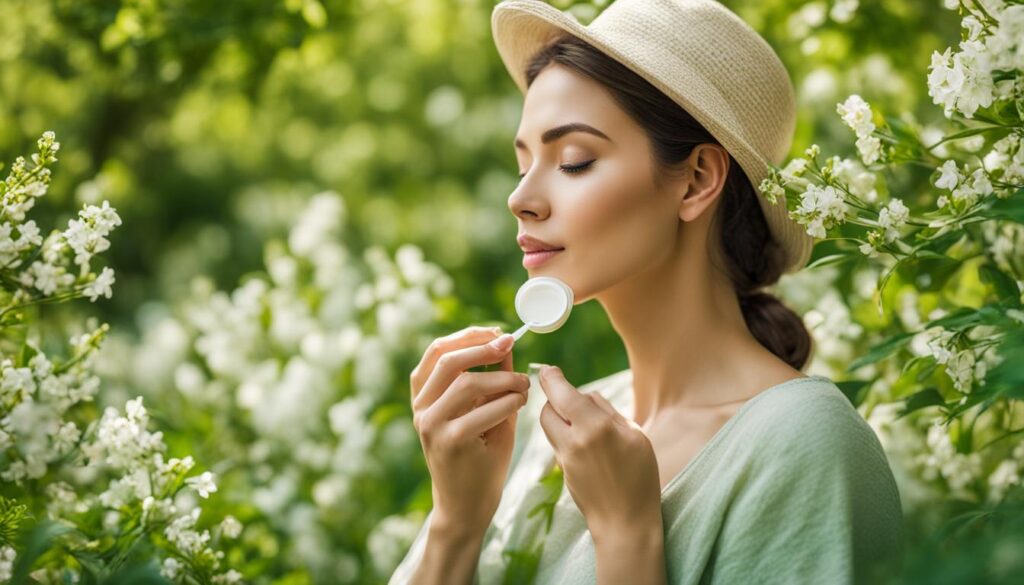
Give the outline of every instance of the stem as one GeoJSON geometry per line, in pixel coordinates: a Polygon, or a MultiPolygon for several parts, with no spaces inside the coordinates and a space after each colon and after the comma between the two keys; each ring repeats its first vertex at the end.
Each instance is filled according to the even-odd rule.
{"type": "Polygon", "coordinates": [[[980,448],[979,447],[979,451],[983,450],[987,448],[995,443],[1000,441],[1013,435],[1018,434],[1024,432],[1024,428],[1020,429],[1012,430],[990,441],[980,448]]]}
{"type": "MultiPolygon", "coordinates": [[[[998,21],[989,14],[981,3],[976,0],[973,3],[978,10],[984,15],[985,19],[981,19],[983,20],[987,19],[992,25],[998,25],[998,21]]],[[[972,12],[964,3],[960,4],[969,12],[972,12]]]]}
{"type": "Polygon", "coordinates": [[[81,287],[81,288],[59,295],[51,297],[43,297],[24,303],[17,304],[0,311],[0,320],[7,313],[16,309],[34,305],[38,305],[68,300],[80,296],[85,287],[81,287]]]}

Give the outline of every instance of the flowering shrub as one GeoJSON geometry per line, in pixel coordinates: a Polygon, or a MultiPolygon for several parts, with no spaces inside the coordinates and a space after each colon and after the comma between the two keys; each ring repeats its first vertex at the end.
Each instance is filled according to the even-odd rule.
{"type": "Polygon", "coordinates": [[[123,339],[114,346],[104,370],[111,382],[142,392],[177,413],[177,433],[184,441],[203,434],[217,439],[200,445],[203,457],[225,470],[222,478],[252,537],[239,544],[239,555],[250,557],[262,550],[281,550],[274,565],[260,565],[256,582],[269,582],[278,574],[302,574],[324,583],[385,579],[401,559],[423,521],[424,514],[395,512],[406,507],[402,492],[414,487],[429,498],[429,485],[409,414],[407,374],[430,339],[427,333],[450,305],[451,280],[413,245],[401,245],[392,260],[379,245],[362,252],[363,266],[343,243],[347,213],[344,199],[332,191],[314,195],[284,238],[265,245],[265,271],[251,272],[233,292],[218,291],[206,277],[193,280],[191,296],[159,309],[141,340],[123,339]],[[413,484],[403,489],[389,486],[411,480],[413,484]]]}
{"type": "Polygon", "coordinates": [[[895,463],[905,506],[935,519],[942,504],[994,507],[1020,501],[1024,419],[1019,404],[1024,373],[1019,361],[1024,353],[1024,148],[1024,5],[998,0],[944,3],[947,8],[960,9],[964,34],[957,52],[933,53],[927,90],[952,127],[943,139],[925,142],[919,125],[911,116],[881,117],[856,93],[837,105],[836,111],[856,137],[857,160],[832,156],[823,160],[816,144],[780,168],[774,166],[759,191],[773,203],[784,196],[791,216],[821,241],[809,268],[839,278],[869,276],[853,288],[868,294],[832,301],[828,309],[810,313],[811,328],[824,322],[828,312],[836,322],[826,336],[866,337],[871,343],[856,360],[846,359],[843,368],[863,378],[840,383],[876,429],[895,463]],[[873,301],[875,316],[858,304],[865,296],[873,301]]]}
{"type": "Polygon", "coordinates": [[[70,357],[65,360],[43,351],[39,323],[44,317],[36,306],[83,297],[111,297],[114,272],[107,266],[97,275],[90,267],[93,256],[110,248],[106,237],[122,221],[105,200],[102,206],[87,205],[64,231],[55,230],[44,239],[34,221],[25,219],[36,199],[47,194],[51,168],[60,146],[50,131],[39,140],[30,164],[19,156],[1,187],[0,238],[2,293],[0,300],[0,506],[0,581],[24,582],[29,573],[38,582],[98,581],[118,573],[130,563],[143,563],[157,557],[164,557],[163,574],[183,582],[238,582],[240,573],[221,570],[223,553],[212,547],[225,531],[216,529],[213,541],[209,530],[194,528],[201,509],[183,488],[190,488],[203,498],[217,490],[210,472],[187,478],[195,463],[191,456],[167,458],[162,432],[149,430],[149,418],[141,397],[127,402],[123,411],[108,406],[97,420],[94,402],[101,385],[93,370],[96,353],[110,327],[89,322],[88,331],[70,336],[70,357]],[[19,539],[22,530],[32,530],[28,539],[19,539]]]}

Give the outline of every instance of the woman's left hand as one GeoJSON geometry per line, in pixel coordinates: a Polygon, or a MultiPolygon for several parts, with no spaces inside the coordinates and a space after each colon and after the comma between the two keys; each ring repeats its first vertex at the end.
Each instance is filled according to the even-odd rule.
{"type": "Polygon", "coordinates": [[[658,465],[652,445],[638,425],[625,417],[597,392],[581,393],[567,381],[560,369],[554,366],[542,366],[539,379],[548,400],[540,414],[540,423],[555,453],[570,494],[583,515],[593,535],[627,529],[634,526],[661,526],[661,493],[658,465]]]}

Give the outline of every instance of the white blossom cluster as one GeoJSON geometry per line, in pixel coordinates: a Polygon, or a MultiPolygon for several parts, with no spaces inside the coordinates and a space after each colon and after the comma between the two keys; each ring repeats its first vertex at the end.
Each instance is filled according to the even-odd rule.
{"type": "MultiPolygon", "coordinates": [[[[4,343],[0,358],[0,479],[10,483],[8,494],[28,509],[44,511],[48,519],[69,525],[74,535],[60,546],[73,552],[84,545],[90,554],[101,553],[113,563],[103,569],[116,570],[117,558],[124,558],[136,539],[180,518],[178,497],[185,484],[205,498],[217,489],[211,472],[184,479],[194,464],[191,456],[165,460],[163,434],[149,430],[149,418],[141,397],[127,402],[124,414],[108,406],[99,420],[91,420],[89,405],[100,394],[100,377],[94,374],[99,347],[110,328],[106,323],[98,327],[90,317],[84,333],[70,336],[70,357],[65,360],[53,359],[40,349],[40,327],[32,320],[20,322],[24,330],[13,336],[0,324],[4,343]]],[[[86,206],[64,232],[55,231],[43,242],[33,222],[23,222],[35,199],[45,194],[49,180],[49,168],[60,146],[49,131],[38,142],[40,152],[32,157],[32,168],[20,157],[1,186],[0,243],[4,288],[11,300],[4,311],[43,300],[58,302],[85,295],[91,299],[112,294],[113,272],[108,267],[97,277],[88,267],[93,256],[110,249],[106,236],[122,221],[106,201],[101,207],[86,206]],[[79,267],[77,279],[67,270],[68,260],[79,267]],[[28,292],[33,286],[42,296],[28,292]]],[[[224,553],[209,548],[181,550],[181,540],[171,540],[177,548],[168,551],[184,561],[190,580],[198,573],[214,576],[224,553]]],[[[32,578],[44,582],[66,582],[84,577],[78,562],[63,564],[61,555],[48,555],[49,561],[32,573],[32,578]]],[[[0,582],[9,578],[16,550],[9,547],[0,550],[0,582]]],[[[213,578],[237,583],[237,573],[229,571],[213,578]]]]}
{"type": "Polygon", "coordinates": [[[993,192],[993,186],[985,169],[979,167],[968,174],[966,165],[961,169],[954,160],[946,160],[938,170],[940,174],[934,181],[934,185],[938,188],[951,191],[950,195],[941,195],[937,200],[937,206],[956,215],[960,215],[982,198],[993,192]]]}
{"type": "MultiPolygon", "coordinates": [[[[1022,133],[1018,131],[1010,133],[993,143],[991,151],[984,156],[983,161],[984,167],[988,173],[993,174],[998,170],[1000,174],[1000,180],[1009,185],[1024,185],[1024,148],[1022,148],[1022,133]]],[[[995,189],[996,197],[1005,198],[1012,194],[1013,189],[1009,187],[995,189]]]]}
{"type": "MultiPolygon", "coordinates": [[[[97,423],[91,440],[83,444],[81,450],[93,472],[115,471],[114,477],[98,495],[84,495],[79,505],[74,502],[75,494],[68,486],[61,486],[70,502],[62,502],[59,509],[94,509],[98,506],[108,510],[109,529],[115,531],[124,517],[124,510],[140,509],[139,524],[151,530],[158,530],[162,525],[164,535],[173,546],[176,556],[167,558],[161,568],[167,578],[186,577],[185,567],[202,567],[203,571],[217,571],[225,554],[211,547],[209,530],[196,531],[195,526],[201,511],[198,506],[182,509],[182,500],[176,500],[183,483],[204,499],[217,490],[214,473],[208,472],[181,480],[195,467],[192,456],[166,458],[162,431],[148,431],[149,417],[141,396],[127,402],[123,415],[111,406],[105,409],[102,417],[97,423]],[[177,568],[172,577],[169,565],[177,568]]],[[[237,573],[231,570],[217,577],[223,579],[233,578],[237,573]]],[[[229,528],[236,537],[240,531],[240,526],[229,528]]]]}
{"type": "Polygon", "coordinates": [[[2,546],[0,549],[0,582],[7,582],[13,577],[13,567],[16,557],[16,553],[15,549],[9,546],[2,546]]]}
{"type": "MultiPolygon", "coordinates": [[[[947,119],[957,112],[971,119],[979,108],[990,106],[995,100],[1024,98],[1024,86],[1019,75],[998,75],[1024,71],[1024,5],[1008,4],[1002,0],[975,0],[963,3],[968,12],[961,23],[967,37],[959,43],[959,49],[955,54],[949,46],[941,53],[933,51],[928,78],[928,89],[934,103],[942,106],[947,119]],[[984,10],[975,5],[980,4],[984,10]]],[[[946,8],[956,9],[960,7],[961,1],[945,0],[946,8]]]]}
{"type": "MultiPolygon", "coordinates": [[[[940,326],[929,328],[918,333],[911,339],[910,348],[915,355],[933,357],[938,364],[944,365],[945,371],[952,381],[956,390],[965,395],[970,393],[976,382],[984,386],[984,377],[989,368],[998,364],[1001,358],[996,352],[990,350],[991,346],[986,346],[980,350],[975,347],[976,340],[966,335],[959,335],[940,326]]],[[[979,339],[983,339],[994,332],[994,328],[986,326],[978,326],[969,331],[979,339]]]]}
{"type": "Polygon", "coordinates": [[[105,324],[93,332],[69,338],[76,358],[67,364],[55,364],[39,348],[35,342],[28,341],[28,347],[33,355],[24,366],[19,366],[12,357],[0,357],[0,449],[5,454],[0,460],[0,479],[21,485],[24,481],[42,478],[52,464],[61,460],[78,445],[83,432],[75,422],[68,417],[68,411],[81,402],[91,401],[99,388],[99,378],[92,374],[91,369],[95,349],[108,328],[105,324]]]}
{"type": "Polygon", "coordinates": [[[824,187],[814,184],[810,184],[801,196],[800,206],[790,212],[790,217],[805,226],[807,233],[816,238],[826,238],[826,231],[846,220],[849,209],[841,191],[830,185],[824,187]]]}
{"type": "Polygon", "coordinates": [[[70,220],[65,231],[54,230],[45,240],[34,220],[25,221],[26,214],[34,205],[36,199],[46,194],[50,181],[50,170],[47,166],[57,160],[55,153],[61,148],[53,132],[48,131],[36,142],[40,152],[32,155],[32,166],[21,156],[12,165],[10,174],[0,185],[0,271],[10,272],[8,282],[16,282],[23,287],[14,291],[6,310],[41,298],[85,296],[94,302],[100,295],[110,299],[115,278],[113,270],[105,266],[98,275],[90,270],[90,262],[93,256],[108,249],[110,244],[107,236],[122,222],[115,209],[104,200],[102,206],[86,205],[78,214],[78,219],[70,220]],[[73,264],[78,266],[77,275],[71,269],[73,264]],[[30,260],[31,264],[25,268],[22,263],[30,260]]]}
{"type": "Polygon", "coordinates": [[[825,238],[829,229],[854,219],[865,225],[876,226],[868,235],[869,244],[861,246],[861,252],[870,256],[876,255],[877,248],[900,237],[900,231],[910,218],[909,209],[899,199],[891,199],[879,212],[877,219],[861,218],[850,203],[855,203],[861,208],[878,201],[879,197],[876,186],[877,175],[864,169],[859,162],[834,155],[826,159],[820,169],[815,158],[821,153],[817,144],[812,144],[805,152],[806,157],[791,158],[783,168],[770,170],[769,176],[758,186],[762,194],[773,203],[785,196],[787,188],[798,193],[799,203],[788,212],[789,217],[805,227],[808,234],[818,239],[825,238]],[[814,181],[819,179],[823,184],[814,181]]]}
{"type": "Polygon", "coordinates": [[[996,502],[1002,499],[1011,487],[1022,485],[1022,468],[1024,468],[1024,442],[1020,442],[1013,449],[1009,458],[1002,460],[988,477],[988,498],[990,502],[996,502]]]}
{"type": "Polygon", "coordinates": [[[857,137],[856,146],[864,164],[869,165],[877,161],[881,155],[881,144],[880,139],[872,135],[876,128],[872,120],[872,113],[869,105],[859,94],[852,94],[843,102],[837,104],[836,111],[841,117],[844,123],[852,129],[857,137]]]}
{"type": "MultiPolygon", "coordinates": [[[[1024,275],[1024,224],[1012,222],[985,222],[980,225],[986,248],[990,251],[994,260],[999,268],[1009,275],[1024,275]]],[[[1024,302],[1024,280],[1015,280],[1020,291],[1022,302],[1024,302]]]]}
{"type": "MultiPolygon", "coordinates": [[[[407,397],[406,380],[394,379],[394,360],[419,354],[428,340],[425,331],[438,317],[434,299],[450,293],[452,282],[436,265],[425,261],[422,251],[409,243],[398,248],[392,260],[380,245],[365,249],[361,265],[343,241],[346,212],[344,200],[334,191],[314,195],[283,241],[270,241],[265,248],[265,272],[252,273],[234,291],[216,291],[208,279],[195,279],[192,294],[146,330],[141,343],[123,342],[133,359],[110,361],[110,377],[122,376],[128,386],[143,389],[167,387],[186,396],[188,406],[203,409],[202,417],[216,420],[220,445],[238,447],[223,452],[224,464],[248,475],[240,484],[253,487],[245,495],[277,529],[288,535],[285,551],[290,563],[326,576],[330,582],[358,574],[359,551],[346,551],[331,540],[339,531],[337,519],[365,513],[351,497],[355,481],[366,474],[382,474],[380,460],[416,457],[420,446],[407,418],[395,418],[382,427],[370,421],[379,406],[394,405],[396,386],[407,397]]],[[[371,554],[375,567],[387,567],[395,559],[381,539],[392,538],[384,525],[371,554]]],[[[165,561],[165,574],[173,574],[178,566],[171,560],[165,561]]]]}
{"type": "Polygon", "coordinates": [[[900,231],[906,224],[910,211],[900,199],[893,198],[879,212],[879,216],[877,221],[878,229],[869,231],[867,235],[868,241],[859,246],[859,250],[868,257],[877,257],[879,247],[884,244],[890,244],[900,237],[900,231]]]}
{"type": "Polygon", "coordinates": [[[948,486],[951,494],[956,497],[970,500],[974,498],[973,484],[981,477],[982,463],[981,455],[977,452],[959,453],[953,444],[946,426],[936,419],[929,427],[927,433],[927,451],[918,456],[917,463],[921,466],[920,471],[923,478],[927,481],[933,481],[942,478],[948,486]]]}
{"type": "Polygon", "coordinates": [[[833,155],[826,162],[826,168],[831,169],[831,175],[844,185],[852,194],[869,203],[875,203],[879,197],[876,187],[876,175],[866,169],[854,159],[842,158],[837,155],[833,155]]]}

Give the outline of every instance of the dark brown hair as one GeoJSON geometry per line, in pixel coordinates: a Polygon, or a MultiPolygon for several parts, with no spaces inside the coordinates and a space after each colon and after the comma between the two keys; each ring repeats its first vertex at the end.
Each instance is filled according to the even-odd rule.
{"type": "MultiPolygon", "coordinates": [[[[724,271],[734,285],[746,325],[756,339],[774,354],[796,369],[802,369],[809,357],[812,340],[800,317],[773,295],[759,289],[778,281],[784,270],[784,251],[772,237],[750,181],[735,159],[729,154],[729,170],[712,224],[711,234],[717,234],[724,257],[724,271]]],[[[586,42],[570,35],[565,35],[550,43],[532,58],[526,69],[527,86],[531,85],[543,69],[552,64],[559,64],[585,75],[606,87],[616,101],[645,131],[651,143],[656,185],[686,159],[697,145],[704,143],[720,144],[706,129],[678,104],[646,80],[586,42]]],[[[713,259],[720,256],[715,246],[710,246],[714,264],[722,268],[713,259]]]]}

